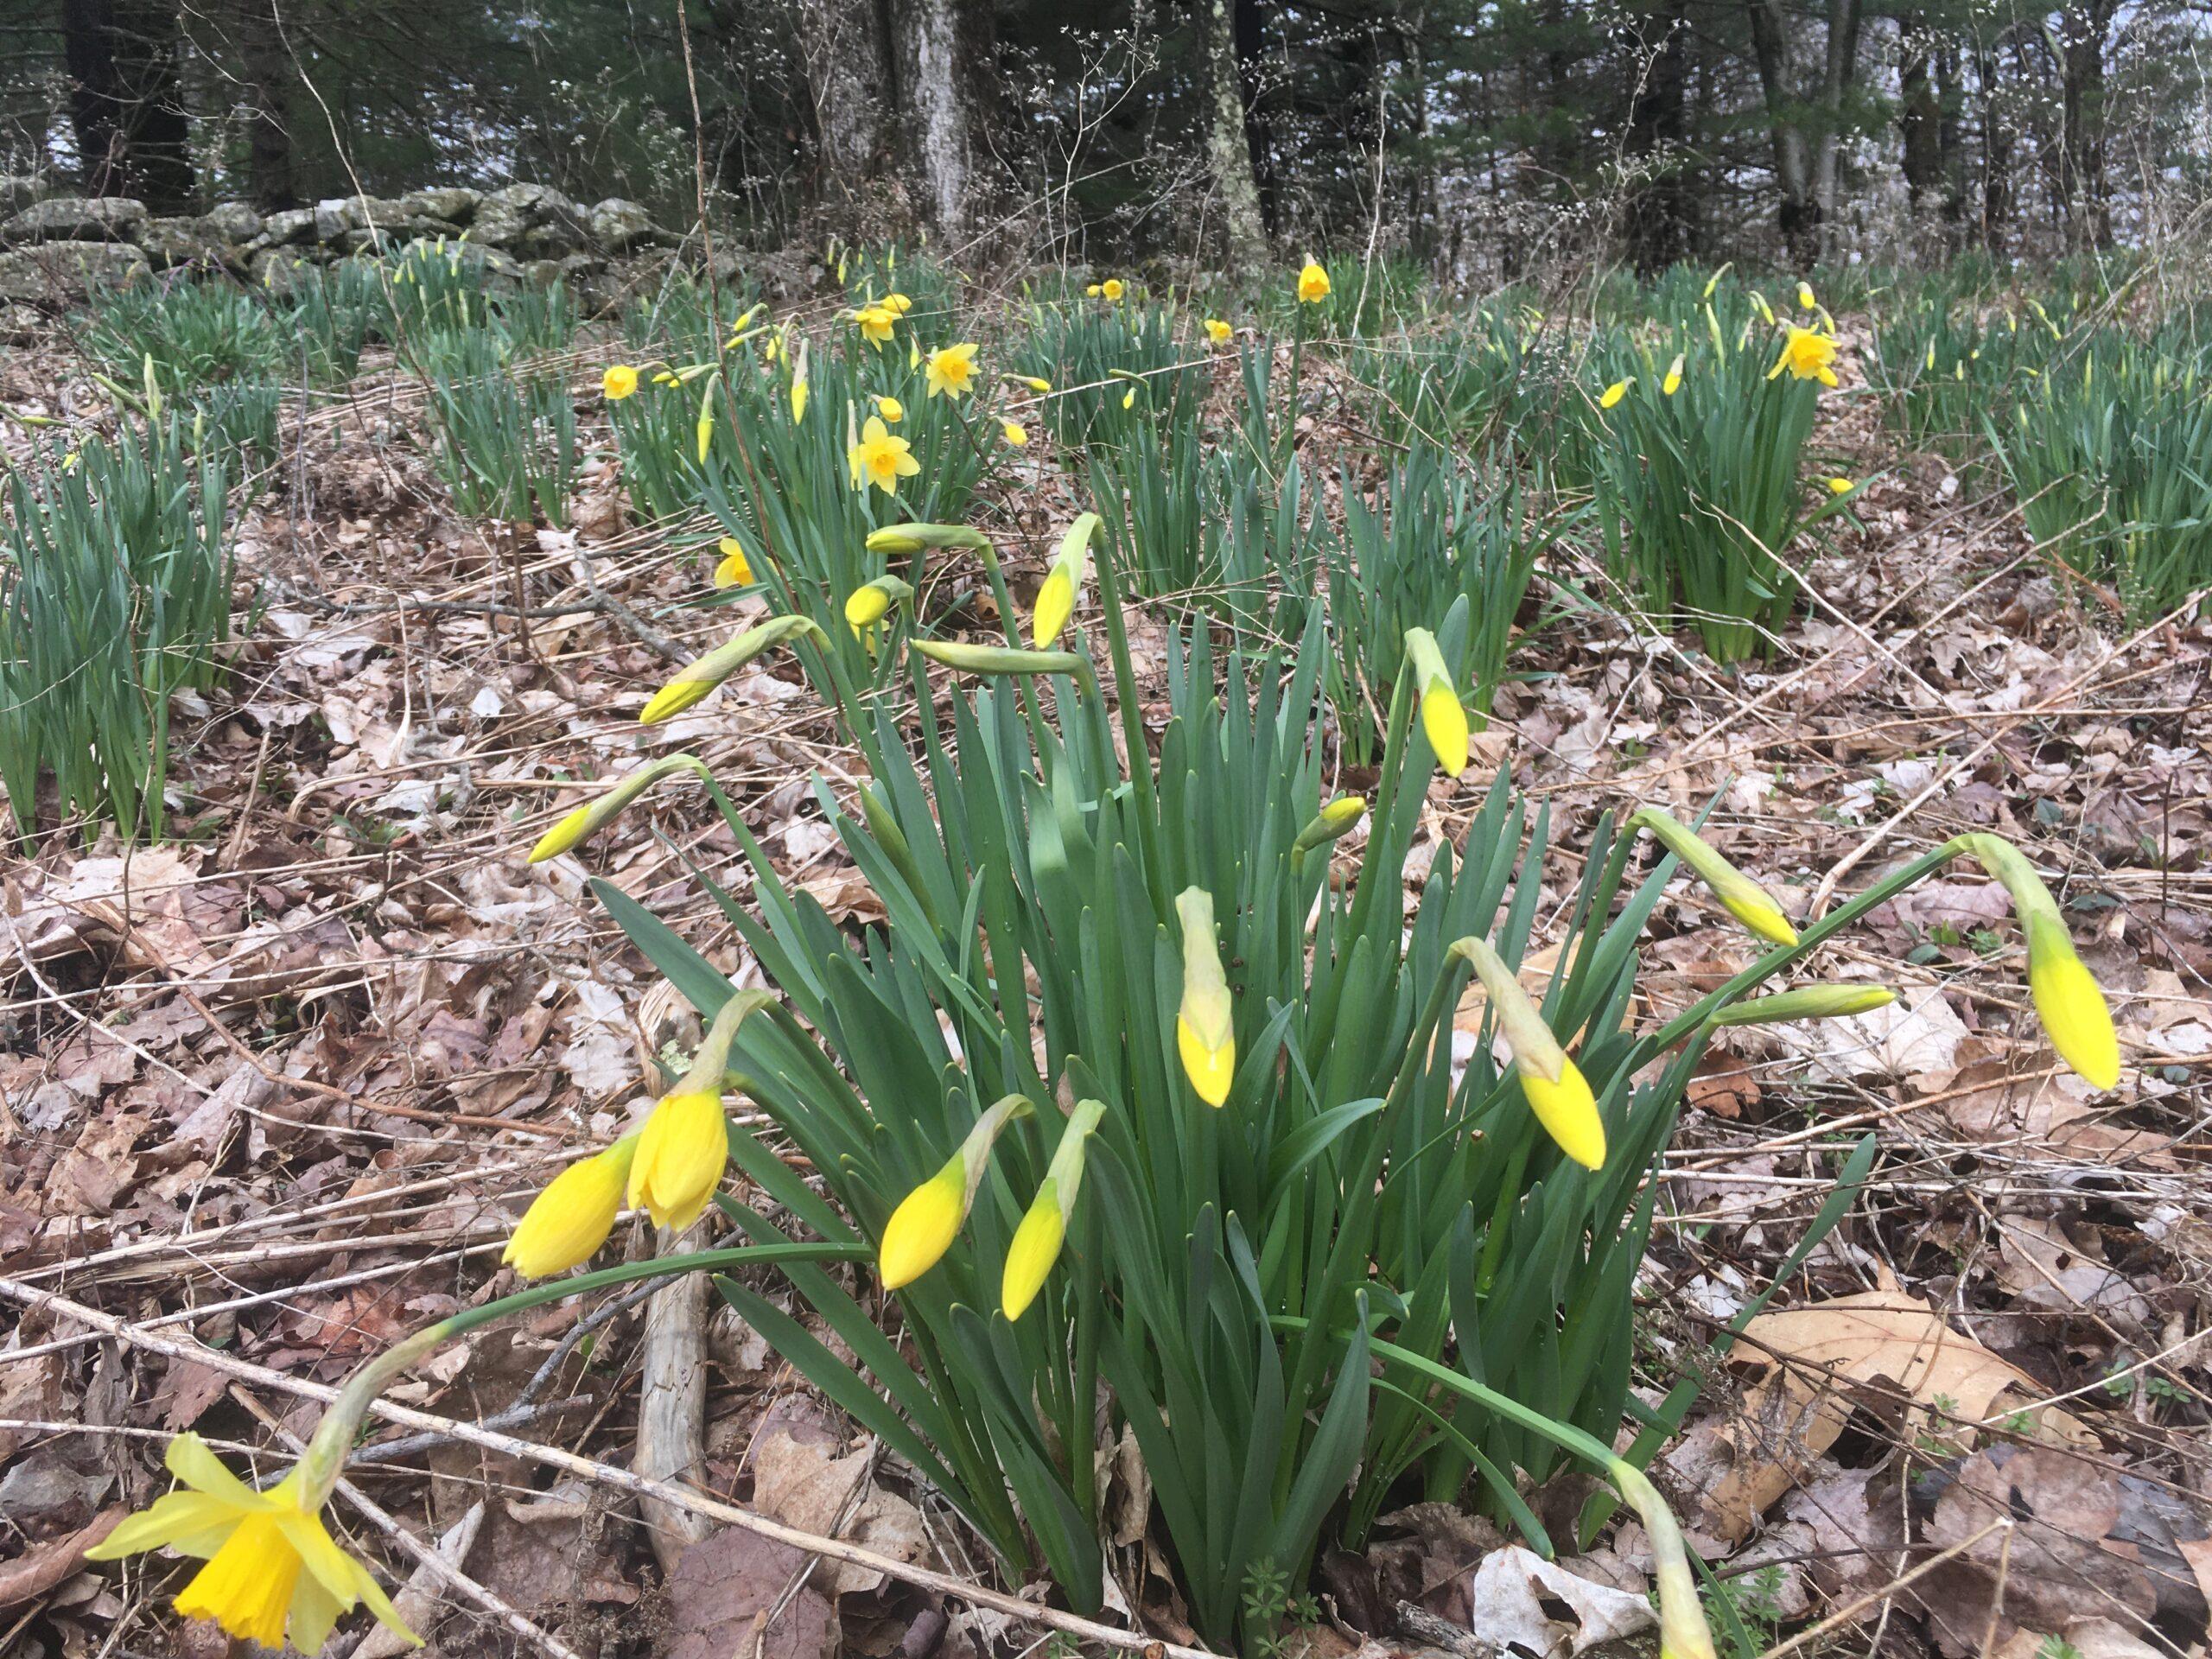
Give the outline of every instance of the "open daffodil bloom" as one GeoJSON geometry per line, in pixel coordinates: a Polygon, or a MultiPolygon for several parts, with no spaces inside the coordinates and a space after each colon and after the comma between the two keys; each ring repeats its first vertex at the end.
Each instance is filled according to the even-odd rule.
{"type": "Polygon", "coordinates": [[[188,1617],[213,1620],[229,1634],[275,1649],[289,1641],[303,1654],[319,1649],[339,1618],[365,1602],[379,1621],[412,1645],[422,1645],[367,1571],[333,1541],[319,1514],[328,1490],[311,1491],[305,1464],[265,1491],[257,1491],[238,1479],[196,1435],[187,1433],[171,1441],[163,1461],[181,1486],[119,1523],[86,1558],[104,1561],[167,1547],[206,1563],[175,1595],[176,1609],[188,1617]]]}

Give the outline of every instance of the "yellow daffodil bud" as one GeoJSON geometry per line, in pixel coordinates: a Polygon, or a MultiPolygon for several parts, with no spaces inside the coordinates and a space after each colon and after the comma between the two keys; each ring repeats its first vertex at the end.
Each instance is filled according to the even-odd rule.
{"type": "Polygon", "coordinates": [[[601,384],[603,395],[608,401],[622,401],[635,393],[639,385],[639,372],[634,366],[626,364],[617,364],[609,366],[603,372],[601,384]]]}
{"type": "Polygon", "coordinates": [[[604,1244],[619,1214],[639,1136],[632,1134],[602,1152],[571,1163],[538,1193],[511,1236],[501,1259],[525,1278],[542,1278],[565,1272],[589,1259],[604,1244]]]}
{"type": "Polygon", "coordinates": [[[1708,280],[1703,289],[1702,299],[1710,302],[1721,279],[1732,265],[1732,260],[1720,266],[1708,280]]]}
{"type": "Polygon", "coordinates": [[[1350,832],[1365,813],[1367,804],[1363,796],[1354,794],[1337,797],[1322,805],[1316,816],[1303,827],[1293,843],[1292,855],[1294,863],[1314,848],[1333,842],[1350,832]]]}
{"type": "Polygon", "coordinates": [[[714,585],[718,589],[736,586],[749,586],[755,579],[751,563],[741,543],[734,537],[725,536],[718,539],[719,559],[714,575],[714,585]]]}
{"type": "Polygon", "coordinates": [[[1217,346],[1227,344],[1233,339],[1234,331],[1230,324],[1224,321],[1208,317],[1204,321],[1204,327],[1210,342],[1217,346]]]}
{"type": "Polygon", "coordinates": [[[1095,512],[1080,515],[1064,536],[1059,550],[1039,592],[1032,615],[1032,643],[1040,650],[1056,643],[1072,615],[1088,572],[1088,549],[1101,520],[1095,512]]]}
{"type": "Polygon", "coordinates": [[[1465,711],[1433,635],[1424,628],[1408,629],[1404,637],[1405,671],[1413,675],[1422,729],[1440,768],[1455,779],[1465,768],[1469,756],[1469,728],[1465,711]]]}
{"type": "Polygon", "coordinates": [[[143,1510],[126,1517],[85,1554],[101,1562],[171,1546],[205,1561],[174,1598],[180,1614],[215,1622],[227,1633],[275,1650],[289,1642],[302,1653],[311,1654],[326,1642],[338,1618],[365,1603],[377,1619],[410,1646],[422,1646],[368,1571],[332,1539],[320,1515],[343,1459],[343,1445],[326,1446],[320,1427],[298,1466],[272,1486],[258,1491],[244,1484],[195,1434],[183,1433],[170,1442],[163,1461],[178,1484],[143,1510]],[[327,1483],[311,1471],[308,1465],[318,1457],[332,1465],[327,1483]]]}
{"type": "Polygon", "coordinates": [[[744,665],[774,645],[805,634],[819,637],[822,630],[810,619],[792,614],[772,619],[743,632],[683,669],[650,700],[639,716],[640,724],[655,725],[693,706],[744,665]]]}
{"type": "Polygon", "coordinates": [[[1832,494],[1839,496],[1850,493],[1857,486],[1853,480],[1847,477],[1833,476],[1826,480],[1826,486],[1832,494]]]}
{"type": "Polygon", "coordinates": [[[895,1290],[911,1283],[935,1266],[952,1244],[970,1209],[986,1167],[991,1146],[1007,1123],[1032,1111],[1030,1102],[1019,1095],[1003,1096],[980,1116],[954,1154],[933,1177],[911,1191],[885,1224],[879,1250],[879,1271],[886,1289],[895,1290]]]}
{"type": "Polygon", "coordinates": [[[672,1090],[658,1101],[639,1135],[627,1179],[627,1201],[645,1207],[657,1225],[681,1232],[701,1215],[721,1179],[728,1154],[728,1126],[721,1100],[731,1046],[744,1020],[774,1000],[772,994],[760,989],[734,992],[717,1011],[689,1068],[672,1090]]]}
{"type": "Polygon", "coordinates": [[[1133,408],[1137,397],[1138,388],[1134,385],[1124,394],[1120,406],[1126,410],[1133,408]]]}
{"type": "Polygon", "coordinates": [[[1179,1054],[1191,1084],[1202,1100],[1217,1109],[1225,1103],[1234,1077],[1236,1059],[1232,998],[1220,963],[1211,894],[1194,886],[1185,890],[1174,901],[1182,934],[1183,986],[1177,1021],[1179,1054]]]}
{"type": "Polygon", "coordinates": [[[667,756],[635,769],[594,800],[569,812],[542,836],[529,854],[527,861],[534,865],[569,851],[619,815],[630,804],[663,778],[677,771],[690,770],[703,779],[709,775],[703,761],[686,753],[667,756]]]}
{"type": "Polygon", "coordinates": [[[1001,432],[1003,440],[1012,448],[1024,448],[1027,446],[1029,438],[1026,427],[1020,422],[1007,419],[1001,421],[1001,432]]]}
{"type": "Polygon", "coordinates": [[[1670,397],[1677,392],[1681,383],[1685,359],[1683,353],[1677,353],[1674,358],[1663,379],[1662,388],[1662,395],[1670,397]]]}
{"type": "Polygon", "coordinates": [[[794,375],[790,390],[790,405],[794,426],[802,425],[810,394],[810,381],[803,371],[794,375]]]}
{"type": "Polygon", "coordinates": [[[1492,1016],[1508,1046],[1527,1102],[1541,1127],[1568,1158],[1592,1170],[1602,1168],[1607,1147],[1604,1124],[1587,1081],[1561,1047],[1514,974],[1485,940],[1471,936],[1455,941],[1446,954],[1468,962],[1484,988],[1492,1016]]]}
{"type": "Polygon", "coordinates": [[[1105,1113],[1103,1103],[1088,1099],[1079,1102],[1064,1129],[1045,1178],[1010,1243],[1002,1274],[1001,1311],[1009,1321],[1019,1320],[1035,1298],[1058,1257],[1065,1237],[1067,1217],[1072,1211],[1080,1187],[1085,1145],[1105,1113]]]}
{"type": "Polygon", "coordinates": [[[1102,294],[1102,283],[1091,283],[1087,285],[1084,291],[1087,297],[1100,297],[1102,294]]]}
{"type": "Polygon", "coordinates": [[[1891,1005],[1897,1000],[1894,992],[1884,986],[1831,983],[1801,987],[1727,1005],[1712,1016],[1713,1025],[1732,1027],[1846,1017],[1866,1013],[1891,1005]]]}
{"type": "Polygon", "coordinates": [[[1609,385],[1601,395],[1599,401],[1599,409],[1609,410],[1619,404],[1635,382],[1635,377],[1628,377],[1609,385]]]}
{"type": "Polygon", "coordinates": [[[1332,291],[1331,281],[1325,269],[1309,257],[1300,272],[1296,287],[1297,298],[1301,303],[1317,304],[1327,298],[1332,291]]]}
{"type": "Polygon", "coordinates": [[[922,550],[955,547],[988,554],[992,544],[984,534],[966,525],[908,523],[886,526],[869,534],[865,543],[869,551],[907,556],[922,550]]]}
{"type": "Polygon", "coordinates": [[[955,641],[915,639],[911,647],[927,659],[958,671],[988,676],[1073,673],[1082,667],[1084,658],[1072,652],[1056,651],[1028,651],[955,641]]]}
{"type": "Polygon", "coordinates": [[[2060,1057],[2082,1078],[2101,1091],[2113,1089],[2120,1080],[2120,1059],[2111,1014],[2100,985],[2081,961],[2055,899],[2024,855],[1999,836],[1976,832],[1958,837],[1951,846],[1973,856],[2007,889],[2026,938],[2031,994],[2037,1012],[2060,1057]]]}
{"type": "Polygon", "coordinates": [[[1695,1579],[1681,1530],[1669,1508],[1641,1471],[1623,1460],[1611,1464],[1607,1473],[1639,1517],[1650,1546],[1659,1604],[1661,1659],[1716,1659],[1715,1650],[1702,1611],[1695,1579]]]}
{"type": "Polygon", "coordinates": [[[880,302],[883,308],[889,311],[895,316],[904,317],[912,310],[913,302],[909,296],[900,292],[893,291],[886,295],[880,302]]]}
{"type": "Polygon", "coordinates": [[[904,410],[903,404],[895,397],[882,395],[874,400],[877,411],[887,423],[896,424],[903,419],[904,410]]]}
{"type": "Polygon", "coordinates": [[[1736,919],[1758,937],[1777,945],[1796,945],[1798,935],[1778,902],[1768,891],[1737,868],[1686,826],[1659,809],[1646,807],[1630,815],[1623,825],[1624,832],[1632,834],[1638,827],[1648,830],[1703,881],[1736,919]]]}
{"type": "Polygon", "coordinates": [[[894,604],[912,595],[912,587],[899,577],[886,575],[861,586],[847,597],[843,608],[845,619],[855,632],[881,621],[894,604]]]}
{"type": "Polygon", "coordinates": [[[1041,396],[1050,393],[1052,390],[1052,383],[1046,378],[1014,372],[1001,373],[1001,378],[1008,385],[1020,386],[1041,396]]]}
{"type": "Polygon", "coordinates": [[[1817,308],[1817,301],[1809,283],[1801,280],[1797,287],[1797,301],[1801,309],[1810,311],[1817,308]]]}
{"type": "Polygon", "coordinates": [[[1753,289],[1749,291],[1749,297],[1754,310],[1770,327],[1776,322],[1776,316],[1760,290],[1753,289]]]}

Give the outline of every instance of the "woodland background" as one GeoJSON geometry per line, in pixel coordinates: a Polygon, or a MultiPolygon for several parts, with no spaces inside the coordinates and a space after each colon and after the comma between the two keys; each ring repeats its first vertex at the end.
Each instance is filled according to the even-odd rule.
{"type": "Polygon", "coordinates": [[[842,232],[928,230],[953,257],[1103,262],[1172,251],[1244,262],[1265,246],[1360,245],[1412,255],[1457,282],[1497,282],[1586,259],[1624,257],[1648,272],[1680,259],[2019,257],[2158,240],[2185,222],[2212,156],[2212,10],[2198,0],[2081,0],[2055,8],[2009,0],[1204,0],[1072,6],[1017,0],[0,0],[0,172],[143,199],[159,214],[246,200],[264,210],[425,183],[545,182],[588,200],[619,189],[677,225],[696,219],[702,186],[727,225],[755,246],[842,232]]]}

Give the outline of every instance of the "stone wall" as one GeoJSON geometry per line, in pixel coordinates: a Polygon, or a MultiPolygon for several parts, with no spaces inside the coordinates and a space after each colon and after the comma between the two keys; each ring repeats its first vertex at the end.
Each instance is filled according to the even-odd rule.
{"type": "Polygon", "coordinates": [[[548,187],[521,183],[486,193],[462,188],[422,188],[395,199],[361,197],[328,200],[310,207],[264,215],[242,204],[226,204],[198,217],[155,217],[137,200],[48,194],[34,181],[0,175],[0,302],[56,308],[81,300],[87,285],[116,285],[153,272],[192,268],[227,270],[244,281],[282,283],[300,261],[320,263],[419,239],[467,238],[500,276],[543,284],[562,276],[588,294],[620,262],[677,244],[679,238],[654,226],[646,208],[615,197],[586,207],[548,187]]]}

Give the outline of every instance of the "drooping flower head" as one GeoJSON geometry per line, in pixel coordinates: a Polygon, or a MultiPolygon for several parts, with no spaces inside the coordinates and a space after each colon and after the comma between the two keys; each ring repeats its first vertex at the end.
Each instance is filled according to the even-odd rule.
{"type": "Polygon", "coordinates": [[[1484,987],[1492,1016],[1508,1046],[1526,1100],[1540,1124],[1568,1158],[1592,1171],[1603,1167],[1606,1151],[1605,1130],[1587,1081],[1559,1043],[1514,974],[1485,940],[1471,936],[1455,941],[1447,953],[1467,961],[1484,987]]]}
{"type": "Polygon", "coordinates": [[[642,725],[655,725],[696,704],[738,670],[771,647],[803,635],[820,636],[821,629],[809,618],[791,614],[772,618],[743,632],[683,668],[649,701],[638,717],[642,725]]]}
{"type": "Polygon", "coordinates": [[[2075,1071],[2100,1091],[2117,1086],[2121,1060],[2110,1012],[2101,988],[2078,956],[2056,902],[2025,855],[2002,838],[1983,832],[1958,836],[1952,847],[1973,856],[2007,889],[2026,938],[2031,998],[2056,1050],[2075,1071]]]}
{"type": "Polygon", "coordinates": [[[880,396],[874,400],[877,412],[887,423],[895,424],[902,421],[905,411],[903,404],[895,397],[888,396],[880,396]]]}
{"type": "Polygon", "coordinates": [[[571,1163],[539,1192],[511,1236],[500,1260],[525,1278],[542,1278],[565,1272],[586,1261],[604,1244],[619,1214],[639,1137],[632,1133],[602,1151],[571,1163]]]}
{"type": "Polygon", "coordinates": [[[1738,869],[1688,827],[1658,808],[1645,807],[1630,815],[1623,826],[1625,834],[1644,828],[1702,880],[1735,918],[1757,936],[1777,945],[1796,945],[1797,932],[1774,895],[1738,869]]]}
{"type": "Polygon", "coordinates": [[[1089,569],[1088,546],[1101,521],[1096,512],[1081,514],[1065,535],[1057,555],[1039,590],[1032,614],[1032,644],[1041,650],[1054,645],[1071,618],[1089,569]]]}
{"type": "Polygon", "coordinates": [[[721,1179],[728,1155],[728,1126],[721,1104],[730,1048],[744,1020],[774,1000],[772,993],[760,989],[734,992],[715,1014],[689,1068],[671,1090],[657,1103],[639,1136],[627,1175],[627,1201],[647,1209],[656,1224],[681,1233],[702,1214],[721,1179]]]}
{"type": "Polygon", "coordinates": [[[1218,1108],[1225,1103],[1236,1069],[1233,1003],[1220,959],[1211,893],[1196,886],[1185,890],[1174,901],[1182,936],[1183,987],[1177,1020],[1178,1052],[1193,1090],[1209,1105],[1218,1108]]]}
{"type": "Polygon", "coordinates": [[[1325,269],[1309,257],[1300,270],[1296,286],[1297,299],[1303,304],[1318,304],[1328,297],[1332,290],[1331,282],[1325,269]]]}
{"type": "Polygon", "coordinates": [[[1001,1311],[1009,1321],[1018,1321],[1033,1301],[1057,1261],[1065,1239],[1067,1218],[1076,1203],[1084,1168],[1085,1146],[1106,1111],[1102,1102],[1088,1099],[1079,1102],[1070,1116],[1043,1181],[1010,1242],[1001,1276],[1001,1311]]]}
{"type": "Polygon", "coordinates": [[[1661,1659],[1716,1659],[1716,1652],[1702,1610],[1695,1578],[1679,1525],[1667,1504],[1641,1471],[1623,1460],[1615,1460],[1607,1473],[1637,1514],[1649,1542],[1657,1586],[1661,1659]]]}
{"type": "Polygon", "coordinates": [[[879,1251],[879,1270],[886,1289],[895,1290],[912,1282],[936,1265],[950,1248],[969,1212],[985,1170],[992,1144],[1007,1124],[1033,1110],[1030,1102],[1020,1095],[1007,1095],[982,1114],[960,1146],[935,1176],[914,1188],[898,1206],[885,1225],[879,1251]]]}
{"type": "Polygon", "coordinates": [[[1030,442],[1027,428],[1020,422],[1005,418],[1001,423],[1002,438],[1011,448],[1026,448],[1030,442]]]}
{"type": "Polygon", "coordinates": [[[725,536],[718,539],[719,558],[714,575],[714,585],[717,589],[752,585],[755,578],[751,563],[742,545],[735,537],[725,536]]]}
{"type": "Polygon", "coordinates": [[[848,595],[843,607],[844,616],[856,634],[882,620],[894,604],[912,595],[912,586],[895,575],[886,575],[862,584],[848,595]]]}
{"type": "Polygon", "coordinates": [[[527,862],[534,865],[570,850],[609,822],[660,779],[677,771],[692,771],[703,779],[709,775],[705,764],[694,755],[680,753],[664,757],[634,769],[596,798],[569,811],[541,837],[528,855],[527,862]]]}

